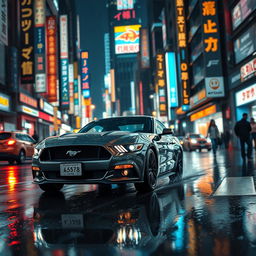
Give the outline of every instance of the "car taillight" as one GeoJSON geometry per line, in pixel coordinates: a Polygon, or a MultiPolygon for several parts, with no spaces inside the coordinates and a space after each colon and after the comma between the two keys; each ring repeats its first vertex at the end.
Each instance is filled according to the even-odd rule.
{"type": "Polygon", "coordinates": [[[16,145],[16,140],[12,139],[11,139],[7,141],[7,145],[10,146],[14,145],[15,143],[16,145]]]}

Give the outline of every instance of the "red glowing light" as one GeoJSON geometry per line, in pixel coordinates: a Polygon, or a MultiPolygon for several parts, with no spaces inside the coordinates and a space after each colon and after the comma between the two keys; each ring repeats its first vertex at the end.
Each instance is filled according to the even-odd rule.
{"type": "Polygon", "coordinates": [[[7,141],[7,145],[9,145],[10,146],[15,144],[16,142],[16,140],[11,139],[7,141]]]}

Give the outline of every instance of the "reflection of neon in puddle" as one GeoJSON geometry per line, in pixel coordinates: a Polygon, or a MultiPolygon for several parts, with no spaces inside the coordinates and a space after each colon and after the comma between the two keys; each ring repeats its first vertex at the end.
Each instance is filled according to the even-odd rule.
{"type": "Polygon", "coordinates": [[[16,174],[17,168],[16,168],[12,166],[8,167],[8,183],[9,191],[13,191],[16,183],[17,183],[17,179],[16,174]]]}

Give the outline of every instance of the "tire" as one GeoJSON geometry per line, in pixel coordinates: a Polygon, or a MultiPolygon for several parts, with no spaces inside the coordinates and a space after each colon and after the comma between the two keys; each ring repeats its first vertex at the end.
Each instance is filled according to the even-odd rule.
{"type": "Polygon", "coordinates": [[[8,160],[8,163],[12,165],[14,164],[15,160],[8,160]]]}
{"type": "Polygon", "coordinates": [[[146,161],[144,173],[144,182],[142,183],[136,183],[134,184],[137,191],[140,192],[149,192],[154,190],[157,184],[157,171],[158,169],[157,158],[153,150],[151,149],[149,149],[146,156],[146,161]]]}
{"type": "Polygon", "coordinates": [[[170,176],[169,175],[170,183],[178,182],[182,179],[183,171],[183,156],[182,151],[179,155],[178,161],[175,171],[176,173],[170,176]]]}
{"type": "Polygon", "coordinates": [[[22,150],[24,149],[20,150],[19,155],[16,161],[18,165],[19,164],[23,164],[24,163],[26,159],[26,155],[24,150],[22,150]]]}
{"type": "Polygon", "coordinates": [[[55,192],[59,191],[63,188],[64,184],[59,184],[52,183],[50,184],[39,184],[40,189],[41,189],[46,192],[55,192]]]}

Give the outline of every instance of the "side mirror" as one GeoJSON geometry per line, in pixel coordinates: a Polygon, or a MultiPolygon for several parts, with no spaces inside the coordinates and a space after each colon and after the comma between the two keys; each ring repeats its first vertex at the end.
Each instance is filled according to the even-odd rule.
{"type": "Polygon", "coordinates": [[[164,128],[162,134],[163,135],[173,135],[174,134],[173,129],[169,128],[164,128]]]}

